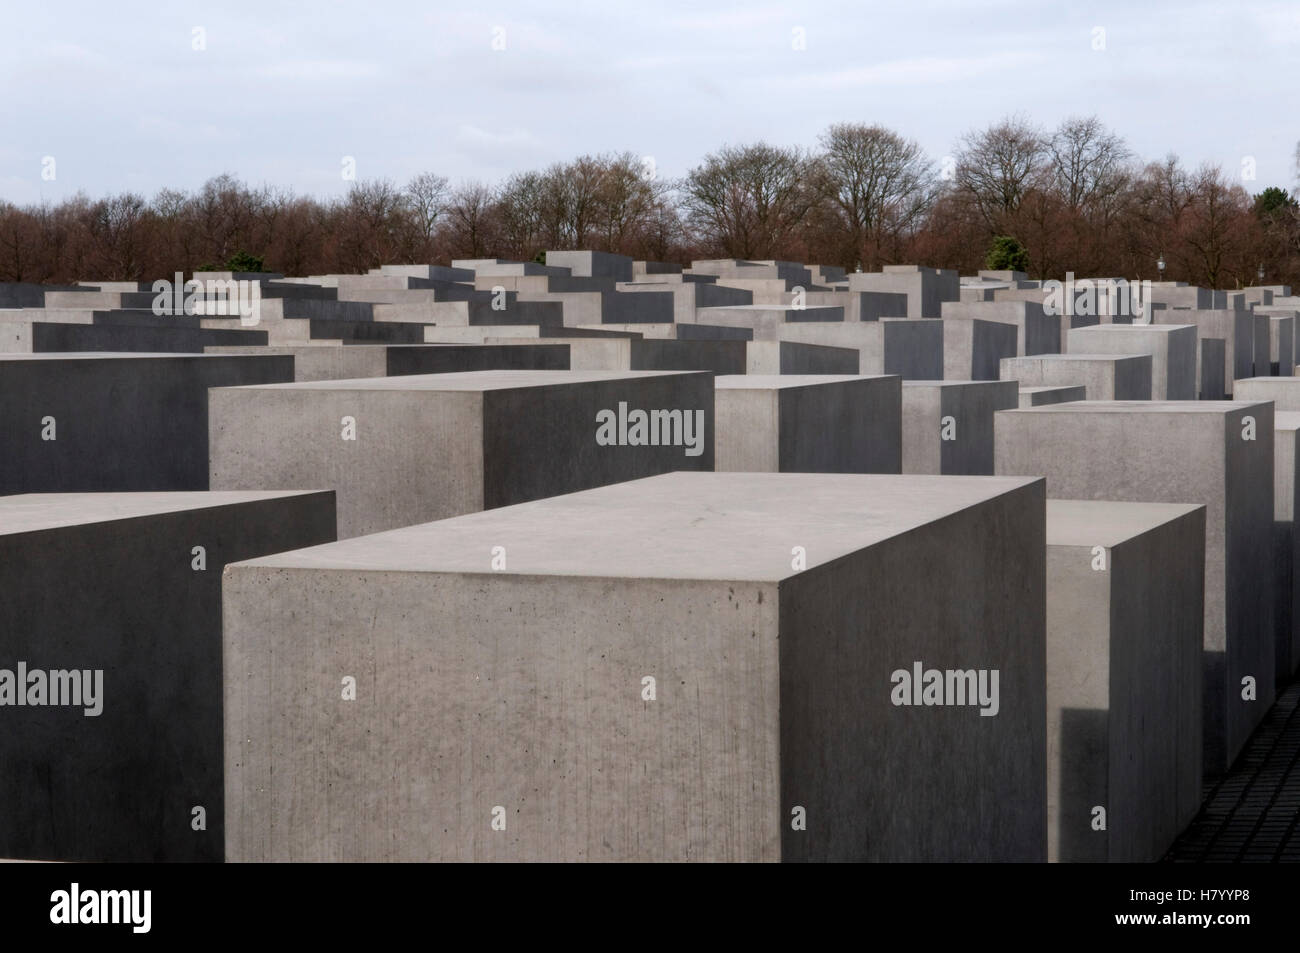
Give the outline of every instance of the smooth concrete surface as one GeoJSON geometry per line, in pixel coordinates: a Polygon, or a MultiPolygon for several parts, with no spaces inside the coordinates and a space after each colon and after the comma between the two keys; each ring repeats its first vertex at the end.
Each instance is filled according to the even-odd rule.
{"type": "Polygon", "coordinates": [[[1016,327],[1008,323],[971,318],[946,317],[942,319],[944,366],[943,378],[949,380],[999,380],[1000,361],[1006,358],[1014,358],[1018,351],[1016,327]]]}
{"type": "Polygon", "coordinates": [[[211,483],[217,489],[258,489],[327,486],[338,490],[339,537],[355,536],[674,470],[713,469],[713,375],[695,372],[485,371],[218,389],[211,393],[211,483]],[[638,429],[631,412],[665,412],[638,429]],[[600,443],[602,413],[610,414],[609,443],[600,443]],[[664,444],[640,444],[640,439],[657,440],[665,429],[664,444]]]}
{"type": "Polygon", "coordinates": [[[770,331],[783,341],[856,349],[859,355],[857,373],[867,375],[898,375],[905,379],[928,380],[943,379],[943,329],[939,321],[885,320],[858,322],[791,322],[770,331]]]}
{"type": "MultiPolygon", "coordinates": [[[[761,375],[787,374],[806,375],[857,375],[860,365],[860,354],[855,350],[850,348],[811,344],[782,340],[743,341],[746,353],[746,373],[761,375]]],[[[738,342],[716,342],[730,344],[738,342]]]]}
{"type": "Polygon", "coordinates": [[[1020,386],[1019,391],[1019,407],[1024,408],[1086,399],[1086,388],[1082,385],[1073,385],[1069,386],[1020,386]]]}
{"type": "Polygon", "coordinates": [[[1235,382],[1237,399],[1249,401],[1272,401],[1276,412],[1300,412],[1300,377],[1270,377],[1243,378],[1235,382]]]}
{"type": "Polygon", "coordinates": [[[1220,402],[1086,401],[999,413],[996,422],[996,473],[1046,476],[1049,493],[1055,498],[1203,504],[1207,506],[1204,647],[1204,771],[1211,777],[1225,772],[1274,698],[1274,573],[1272,565],[1274,457],[1273,406],[1266,402],[1220,402]]]}
{"type": "Polygon", "coordinates": [[[894,376],[727,375],[715,377],[715,467],[716,471],[765,472],[901,473],[901,380],[894,376]]]}
{"type": "Polygon", "coordinates": [[[208,420],[209,388],[293,381],[293,360],[290,356],[248,355],[96,354],[41,354],[0,356],[0,494],[36,492],[183,490],[208,490],[208,420]]]}
{"type": "MultiPolygon", "coordinates": [[[[0,497],[0,666],[13,674],[23,662],[29,671],[91,673],[75,683],[79,696],[55,697],[51,678],[45,706],[3,704],[0,715],[0,855],[28,859],[107,862],[220,861],[223,855],[221,576],[226,563],[335,540],[334,493],[316,492],[173,492],[28,494],[0,497]],[[94,694],[99,713],[87,716],[83,688],[94,694]],[[195,830],[195,807],[205,811],[204,828],[195,830]]],[[[32,681],[19,687],[32,700],[32,681]]]]}
{"type": "Polygon", "coordinates": [[[1047,506],[1047,702],[1049,861],[1151,863],[1159,860],[1199,809],[1202,773],[1202,649],[1205,507],[1200,505],[1048,499],[1047,506]]]}
{"type": "Polygon", "coordinates": [[[1089,400],[1149,400],[1152,393],[1152,360],[1149,354],[1123,355],[1070,353],[1064,354],[1002,359],[1000,369],[1000,379],[1017,381],[1027,386],[1043,386],[1083,384],[1089,400]]]}
{"type": "Polygon", "coordinates": [[[1152,365],[1151,384],[1151,400],[1197,400],[1197,357],[1198,335],[1196,325],[1139,324],[1102,324],[1077,329],[1071,333],[1068,344],[1069,353],[1102,354],[1146,354],[1151,356],[1152,365]]]}
{"type": "Polygon", "coordinates": [[[994,473],[994,416],[997,411],[1018,407],[1018,385],[1013,381],[903,381],[903,474],[987,475],[994,473]]]}
{"type": "Polygon", "coordinates": [[[487,344],[369,345],[311,344],[292,346],[244,347],[207,347],[204,353],[239,354],[288,354],[294,358],[294,381],[299,382],[364,378],[394,375],[439,373],[505,369],[569,370],[569,349],[565,343],[545,343],[539,338],[522,347],[487,344]]]}
{"type": "Polygon", "coordinates": [[[227,859],[234,861],[758,861],[1030,861],[1046,859],[1044,490],[1042,480],[826,474],[674,473],[228,566],[224,584],[227,859]],[[944,705],[899,705],[896,674],[917,666],[999,677],[995,717],[953,690],[944,705]],[[356,679],[356,701],[341,700],[345,677],[356,679]]]}

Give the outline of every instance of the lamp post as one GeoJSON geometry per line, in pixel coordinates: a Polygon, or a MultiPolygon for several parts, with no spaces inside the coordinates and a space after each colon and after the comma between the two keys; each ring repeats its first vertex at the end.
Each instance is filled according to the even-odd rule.
{"type": "Polygon", "coordinates": [[[1258,280],[1260,285],[1262,285],[1265,277],[1265,269],[1263,263],[1261,262],[1258,268],[1257,275],[1258,280]]]}
{"type": "Polygon", "coordinates": [[[1164,274],[1166,267],[1166,262],[1162,252],[1156,262],[1161,281],[1164,281],[1164,274]]]}

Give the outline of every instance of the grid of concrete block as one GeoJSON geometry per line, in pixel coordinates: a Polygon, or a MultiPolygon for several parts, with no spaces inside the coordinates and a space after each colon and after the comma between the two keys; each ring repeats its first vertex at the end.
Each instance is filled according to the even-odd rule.
{"type": "Polygon", "coordinates": [[[1279,285],[1233,293],[1160,282],[1032,281],[1021,272],[958,273],[908,264],[865,273],[797,262],[714,260],[678,265],[565,249],[536,262],[482,260],[386,265],[363,275],[195,274],[185,281],[29,286],[0,313],[0,844],[0,859],[111,861],[1110,861],[1296,859],[1295,679],[1300,663],[1297,334],[1300,299],[1279,285]]]}

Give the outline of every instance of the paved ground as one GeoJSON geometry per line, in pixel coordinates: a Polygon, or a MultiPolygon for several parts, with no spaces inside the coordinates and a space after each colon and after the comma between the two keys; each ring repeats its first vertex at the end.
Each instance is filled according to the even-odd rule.
{"type": "Polygon", "coordinates": [[[1163,859],[1167,862],[1300,862],[1300,681],[1295,682],[1283,692],[1228,774],[1206,786],[1201,811],[1163,859]]]}

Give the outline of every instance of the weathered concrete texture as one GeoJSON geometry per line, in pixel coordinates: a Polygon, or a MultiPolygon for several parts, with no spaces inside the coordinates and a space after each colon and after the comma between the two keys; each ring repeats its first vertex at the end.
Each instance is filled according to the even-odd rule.
{"type": "Polygon", "coordinates": [[[1044,498],[1042,481],[823,474],[676,473],[229,566],[225,580],[227,856],[234,861],[602,861],[1042,860],[1046,853],[1044,498]],[[996,717],[982,717],[980,704],[895,705],[899,681],[917,665],[1000,675],[996,717]],[[356,678],[356,702],[339,700],[344,676],[356,678]],[[494,808],[507,827],[492,830],[494,808]]]}
{"type": "Polygon", "coordinates": [[[901,380],[897,377],[769,375],[728,375],[715,378],[715,467],[716,471],[765,472],[901,473],[901,380]]]}
{"type": "Polygon", "coordinates": [[[1008,323],[955,317],[942,319],[944,364],[944,380],[999,380],[1000,360],[1015,357],[1017,352],[1017,329],[1008,323]]]}
{"type": "Polygon", "coordinates": [[[1300,412],[1275,412],[1274,540],[1275,599],[1276,683],[1279,688],[1288,683],[1300,668],[1300,572],[1300,539],[1295,526],[1296,515],[1300,510],[1300,483],[1297,479],[1297,433],[1300,429],[1300,412]]]}
{"type": "Polygon", "coordinates": [[[80,491],[204,490],[208,488],[208,388],[293,381],[293,360],[287,356],[41,354],[0,356],[0,493],[80,491]]]}
{"type": "Polygon", "coordinates": [[[1197,400],[1197,353],[1198,331],[1195,325],[1137,324],[1102,324],[1074,330],[1068,342],[1069,352],[1083,354],[1148,354],[1152,359],[1151,400],[1197,400]]]}
{"type": "Polygon", "coordinates": [[[713,468],[713,375],[701,372],[486,371],[221,389],[211,392],[211,478],[214,489],[257,489],[325,485],[338,490],[339,534],[349,537],[669,471],[713,468]]]}
{"type": "Polygon", "coordinates": [[[1047,503],[1047,653],[1049,861],[1140,862],[1157,861],[1198,811],[1202,776],[1202,640],[1205,551],[1205,509],[1204,505],[1053,500],[1047,503]]]}
{"type": "Polygon", "coordinates": [[[746,373],[762,375],[785,374],[818,375],[857,375],[860,365],[859,352],[851,348],[828,346],[782,340],[778,341],[753,341],[743,342],[746,349],[746,373]]]}
{"type": "Polygon", "coordinates": [[[885,319],[865,322],[801,322],[784,324],[772,331],[780,340],[807,344],[856,349],[859,354],[856,373],[874,375],[887,374],[900,376],[905,379],[930,380],[941,379],[943,375],[943,327],[936,321],[900,320],[885,319]]]}
{"type": "Polygon", "coordinates": [[[1025,408],[1086,399],[1086,388],[1082,385],[1072,385],[1068,386],[1033,386],[1029,387],[1021,386],[1019,390],[1019,408],[1025,408]]]}
{"type": "Polygon", "coordinates": [[[944,474],[985,475],[994,473],[993,423],[996,411],[1018,407],[1018,387],[1015,381],[903,381],[903,474],[944,474]]]}
{"type": "MultiPolygon", "coordinates": [[[[30,859],[78,861],[220,861],[223,855],[221,575],[225,563],[335,540],[333,492],[35,494],[0,497],[0,668],[16,673],[21,662],[29,672],[91,672],[75,683],[79,697],[55,693],[52,678],[40,706],[15,707],[16,696],[0,692],[0,855],[30,859]],[[195,807],[205,810],[206,830],[193,829],[195,807]]],[[[36,700],[34,679],[17,686],[28,702],[36,700]]]]}
{"type": "Polygon", "coordinates": [[[1021,358],[1004,358],[1001,363],[1000,376],[1002,380],[1014,380],[1029,386],[1084,385],[1089,400],[1150,400],[1152,391],[1152,360],[1149,354],[1119,355],[1070,353],[1061,355],[1044,355],[1021,358]]]}
{"type": "Polygon", "coordinates": [[[1207,539],[1204,642],[1205,689],[1204,770],[1212,775],[1224,772],[1272,701],[1274,692],[1274,577],[1272,563],[1274,457],[1273,406],[1266,402],[1102,402],[1086,401],[1001,413],[996,419],[996,469],[999,474],[1046,475],[1052,497],[1203,504],[1207,505],[1207,539]],[[1254,700],[1244,697],[1246,678],[1253,680],[1254,700]]]}

